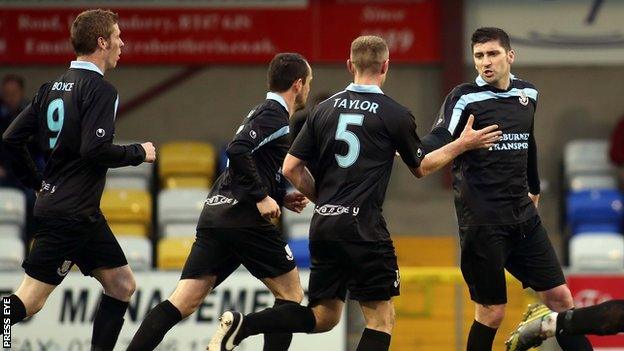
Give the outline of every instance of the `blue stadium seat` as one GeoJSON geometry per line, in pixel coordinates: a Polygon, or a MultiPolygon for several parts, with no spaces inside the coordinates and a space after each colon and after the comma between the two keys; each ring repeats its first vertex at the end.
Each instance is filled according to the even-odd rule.
{"type": "Polygon", "coordinates": [[[572,234],[583,232],[621,232],[623,208],[622,201],[622,194],[616,190],[588,190],[569,193],[567,199],[567,218],[572,234]]]}
{"type": "Polygon", "coordinates": [[[300,239],[289,239],[288,244],[294,257],[297,267],[302,268],[309,268],[311,264],[310,259],[309,245],[309,241],[307,238],[303,239],[299,238],[300,239]]]}
{"type": "Polygon", "coordinates": [[[227,167],[228,163],[228,158],[226,153],[227,145],[228,144],[223,144],[220,150],[218,158],[218,174],[220,174],[224,172],[227,167]]]}

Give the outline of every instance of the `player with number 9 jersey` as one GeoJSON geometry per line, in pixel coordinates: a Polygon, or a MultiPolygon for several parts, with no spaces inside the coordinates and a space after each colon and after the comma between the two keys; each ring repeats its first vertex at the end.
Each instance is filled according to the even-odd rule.
{"type": "Polygon", "coordinates": [[[70,38],[76,57],[66,72],[56,79],[41,86],[30,104],[11,124],[3,135],[3,144],[13,160],[14,170],[23,185],[34,189],[37,193],[34,211],[36,230],[30,250],[23,264],[25,274],[19,287],[8,297],[11,306],[10,323],[15,324],[38,312],[54,289],[61,283],[74,264],[86,275],[95,277],[104,289],[97,308],[92,315],[93,331],[91,338],[91,350],[113,350],[124,322],[124,316],[136,285],[134,277],[120,245],[99,208],[108,168],[135,165],[156,160],[155,149],[151,142],[123,146],[113,144],[114,126],[119,100],[116,89],[103,79],[105,72],[116,67],[123,45],[118,15],[110,10],[93,9],[81,12],[71,24],[70,38]],[[26,146],[27,140],[34,138],[45,152],[46,164],[42,175],[36,168],[26,146]]]}
{"type": "Polygon", "coordinates": [[[17,159],[24,162],[16,162],[18,176],[23,184],[38,191],[34,214],[38,217],[69,217],[80,220],[93,219],[99,215],[99,203],[104,187],[107,168],[137,165],[144,161],[145,153],[140,144],[121,146],[112,144],[114,133],[114,125],[119,99],[116,89],[108,82],[103,79],[103,75],[95,65],[85,61],[73,61],[65,73],[53,81],[42,85],[30,105],[18,116],[5,135],[5,143],[10,146],[34,135],[46,155],[46,165],[42,175],[38,173],[35,167],[31,164],[21,148],[12,148],[17,159]]]}
{"type": "Polygon", "coordinates": [[[61,76],[41,86],[30,104],[14,121],[3,135],[3,143],[13,159],[15,172],[22,184],[35,190],[37,194],[34,210],[34,216],[37,227],[34,244],[23,265],[28,276],[46,284],[59,285],[73,264],[77,264],[85,275],[93,275],[93,271],[102,267],[122,267],[127,265],[127,260],[99,208],[108,168],[136,165],[151,161],[146,159],[146,150],[142,144],[122,145],[113,144],[114,126],[119,100],[117,90],[105,80],[102,69],[90,61],[71,61],[69,69],[61,76]],[[26,143],[31,136],[36,139],[46,156],[46,164],[42,174],[37,170],[26,148],[26,143]]]}

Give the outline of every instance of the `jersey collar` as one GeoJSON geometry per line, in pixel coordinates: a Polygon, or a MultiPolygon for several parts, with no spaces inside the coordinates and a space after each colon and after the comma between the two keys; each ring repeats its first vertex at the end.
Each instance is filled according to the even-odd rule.
{"type": "Polygon", "coordinates": [[[369,93],[384,94],[380,87],[376,85],[367,85],[351,83],[347,86],[346,90],[352,91],[360,93],[369,93]]]}
{"type": "MultiPolygon", "coordinates": [[[[479,86],[484,86],[489,84],[479,75],[478,75],[475,80],[476,84],[479,86]]],[[[510,77],[511,81],[515,80],[516,79],[514,75],[510,73],[510,77]]]]}
{"type": "Polygon", "coordinates": [[[266,99],[270,99],[276,101],[282,105],[286,110],[289,114],[290,112],[286,103],[286,102],[283,97],[276,93],[272,92],[267,92],[266,97],[266,99]]]}
{"type": "Polygon", "coordinates": [[[98,67],[94,64],[90,62],[86,61],[71,61],[70,68],[79,69],[81,69],[93,71],[103,76],[105,76],[104,75],[98,67]]]}

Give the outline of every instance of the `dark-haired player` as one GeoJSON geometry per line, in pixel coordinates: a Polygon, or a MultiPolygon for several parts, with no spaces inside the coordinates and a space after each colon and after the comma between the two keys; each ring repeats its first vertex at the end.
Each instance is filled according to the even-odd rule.
{"type": "MultiPolygon", "coordinates": [[[[197,226],[196,239],[182,272],[181,279],[172,295],[149,312],[130,344],[128,351],[140,351],[153,350],[173,326],[196,311],[207,295],[242,264],[253,275],[264,283],[276,298],[275,305],[298,305],[303,298],[303,292],[292,253],[280,233],[269,219],[280,217],[280,205],[299,213],[309,201],[303,195],[297,192],[286,194],[286,181],[281,173],[281,166],[291,143],[289,133],[289,119],[296,110],[304,106],[310,90],[312,71],[305,58],[295,53],[282,53],[276,55],[270,63],[268,73],[268,92],[265,101],[251,110],[227,148],[229,166],[217,180],[209,193],[197,226]]],[[[265,336],[264,351],[275,351],[288,350],[293,334],[272,334],[265,336]]]]}
{"type": "MultiPolygon", "coordinates": [[[[573,308],[573,301],[558,260],[537,212],[540,188],[537,166],[537,153],[534,135],[534,116],[537,106],[538,91],[533,85],[512,75],[510,71],[515,58],[508,35],[500,28],[479,28],[472,34],[472,56],[478,75],[475,81],[456,86],[446,98],[426,143],[434,148],[451,142],[458,137],[469,116],[474,116],[476,126],[497,124],[503,133],[501,141],[487,150],[475,150],[467,152],[455,159],[453,166],[455,201],[458,220],[461,249],[461,270],[476,306],[475,317],[467,340],[467,351],[491,350],[495,335],[503,319],[507,300],[505,274],[505,269],[521,281],[524,287],[531,287],[550,308],[560,312],[573,308]]],[[[584,336],[557,335],[558,343],[566,351],[591,350],[591,346],[584,336]]]]}

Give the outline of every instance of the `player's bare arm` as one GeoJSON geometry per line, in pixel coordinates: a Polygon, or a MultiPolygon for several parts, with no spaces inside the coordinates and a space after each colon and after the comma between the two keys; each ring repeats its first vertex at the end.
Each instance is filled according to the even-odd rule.
{"type": "Polygon", "coordinates": [[[146,142],[142,144],[141,145],[145,152],[145,158],[144,162],[149,163],[153,163],[156,159],[156,150],[154,146],[151,142],[146,142]]]}
{"type": "Polygon", "coordinates": [[[281,215],[280,207],[274,199],[269,196],[267,196],[260,201],[256,203],[257,208],[262,216],[268,219],[277,218],[281,215]]]}
{"type": "Polygon", "coordinates": [[[286,194],[283,201],[283,206],[292,211],[300,214],[309,202],[310,201],[302,193],[298,191],[294,191],[286,194]]]}
{"type": "Polygon", "coordinates": [[[421,163],[420,167],[411,170],[416,177],[421,178],[438,170],[463,153],[470,150],[482,148],[489,148],[499,141],[503,131],[498,130],[498,125],[491,125],[479,130],[473,130],[474,116],[470,115],[467,121],[466,125],[459,138],[452,142],[442,147],[427,154],[421,163]]]}
{"type": "Polygon", "coordinates": [[[284,161],[283,168],[283,174],[293,185],[297,189],[310,200],[314,202],[316,199],[314,178],[306,167],[306,162],[288,153],[284,161]]]}

